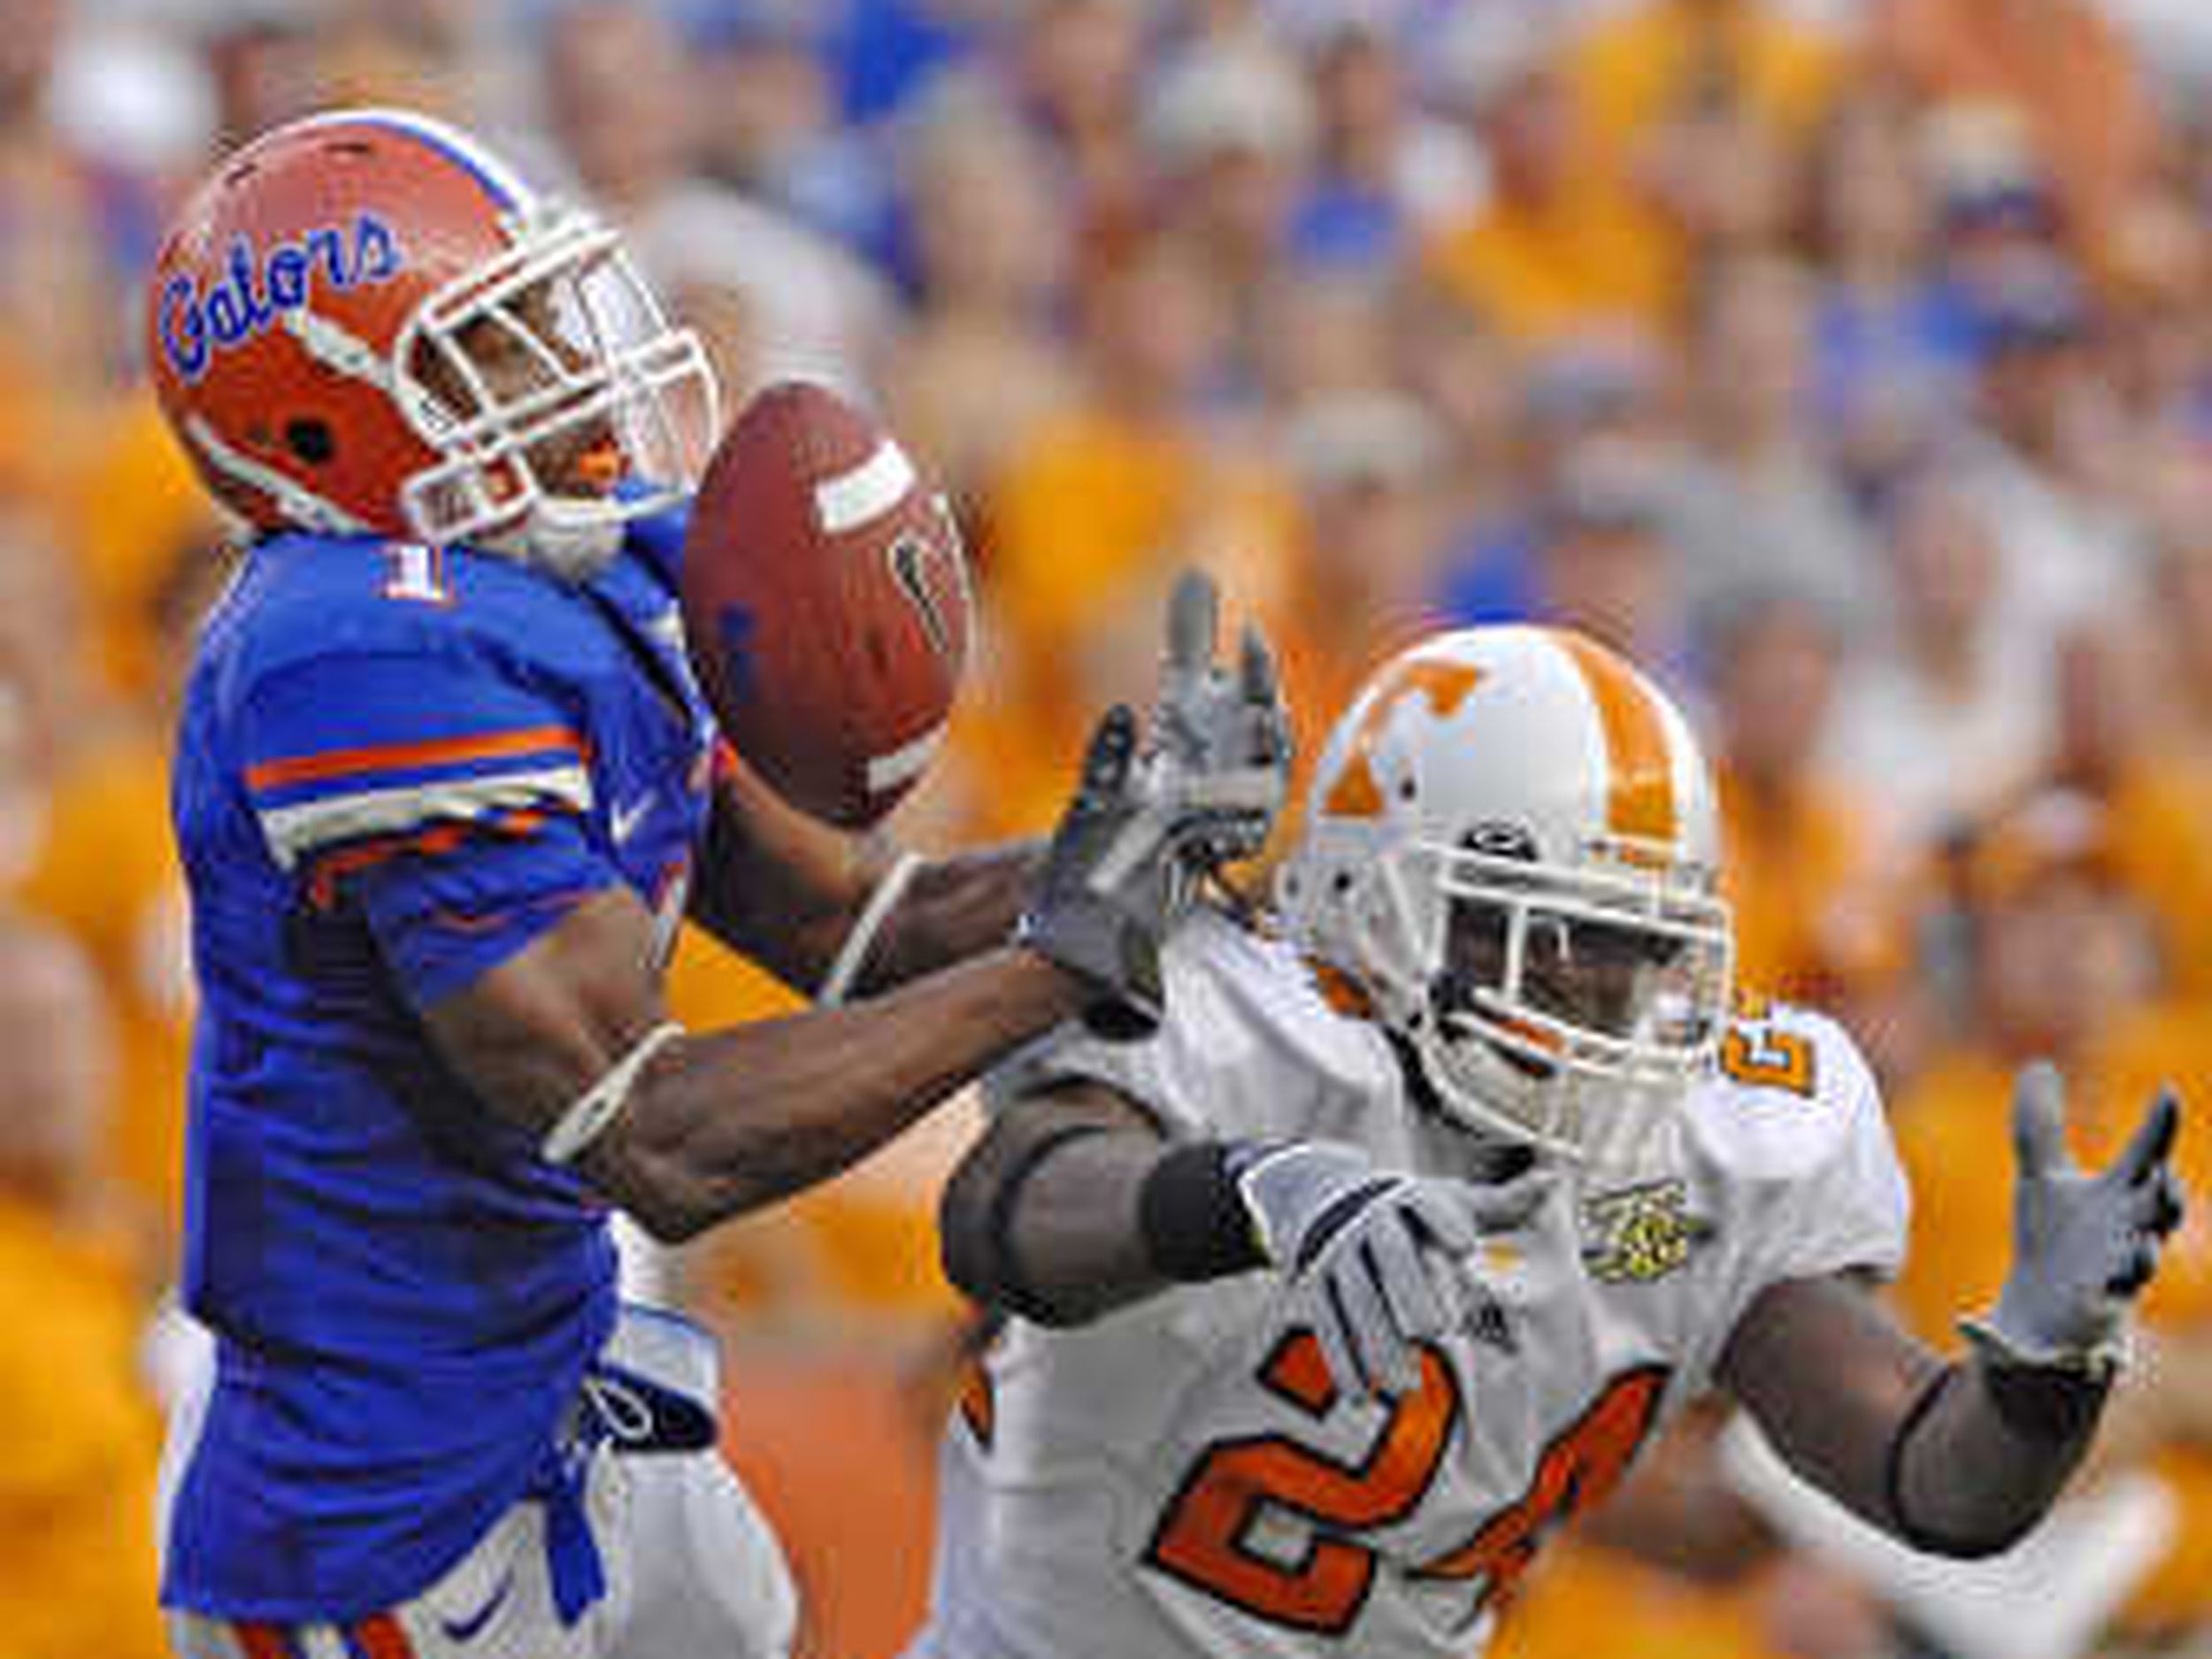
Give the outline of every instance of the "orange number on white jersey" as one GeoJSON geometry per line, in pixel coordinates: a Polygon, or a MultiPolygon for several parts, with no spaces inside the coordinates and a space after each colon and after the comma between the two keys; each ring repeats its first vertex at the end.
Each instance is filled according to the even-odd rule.
{"type": "MultiPolygon", "coordinates": [[[[1405,1518],[1429,1492],[1463,1410],[1455,1376],[1437,1348],[1421,1346],[1421,1386],[1394,1401],[1358,1464],[1348,1464],[1279,1435],[1223,1440],[1207,1448],[1181,1483],[1146,1554],[1147,1563],[1259,1618],[1334,1636],[1347,1632],[1365,1603],[1379,1561],[1373,1548],[1335,1535],[1319,1536],[1295,1564],[1256,1553],[1246,1543],[1262,1510],[1272,1508],[1316,1523],[1317,1532],[1380,1527],[1405,1518]]],[[[1458,1547],[1412,1571],[1417,1579],[1480,1581],[1480,1601],[1507,1598],[1550,1532],[1610,1493],[1623,1477],[1655,1421],[1669,1374],[1663,1367],[1643,1367],[1616,1379],[1583,1416],[1546,1448],[1527,1490],[1458,1547]]],[[[1315,1338],[1302,1329],[1280,1343],[1258,1372],[1261,1385],[1317,1419],[1325,1417],[1338,1398],[1315,1338]]]]}
{"type": "MultiPolygon", "coordinates": [[[[1333,1635],[1348,1630],[1366,1599],[1378,1563],[1373,1549],[1334,1536],[1320,1537],[1302,1562],[1293,1566],[1253,1552],[1244,1542],[1258,1511],[1272,1506],[1332,1529],[1372,1528],[1404,1518],[1426,1493],[1462,1411],[1454,1373],[1436,1348],[1420,1346],[1421,1385],[1395,1401],[1360,1463],[1351,1466],[1280,1436],[1218,1441],[1208,1448],[1184,1481],[1147,1551],[1148,1563],[1258,1617],[1333,1635]]],[[[1302,1328],[1281,1342],[1259,1371],[1259,1384],[1317,1420],[1325,1417],[1339,1398],[1317,1340],[1302,1328]]]]}
{"type": "Polygon", "coordinates": [[[1814,1045],[1805,1037],[1763,1025],[1732,1025],[1722,1041],[1719,1056],[1720,1070],[1730,1079],[1750,1087],[1775,1088],[1811,1099],[1816,1091],[1814,1045]]]}
{"type": "Polygon", "coordinates": [[[1595,1507],[1621,1480],[1654,1423],[1669,1375],[1664,1367],[1647,1366],[1616,1378],[1586,1412],[1546,1448],[1528,1488],[1519,1500],[1491,1519],[1466,1543],[1417,1570],[1413,1577],[1432,1580],[1480,1580],[1484,1601],[1507,1602],[1547,1538],[1578,1514],[1595,1507]]]}

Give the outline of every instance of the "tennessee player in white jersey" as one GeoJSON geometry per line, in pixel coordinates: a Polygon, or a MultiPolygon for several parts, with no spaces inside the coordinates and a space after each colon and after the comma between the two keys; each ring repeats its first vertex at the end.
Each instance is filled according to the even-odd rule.
{"type": "Polygon", "coordinates": [[[2114,1169],[2089,1176],[2066,1157],[2056,1074],[2032,1068],[2019,1095],[2020,1233],[2013,1278],[1963,1359],[1947,1362],[1905,1336],[1865,1289],[1901,1260],[1909,1200],[1870,1071],[1842,1029],[1809,1011],[1730,1006],[1730,920],[1717,896],[1711,783],[1679,712],[1626,664],[1578,635],[1518,626],[1439,635],[1386,665],[1338,726],[1317,772],[1301,843],[1284,870],[1282,934],[1204,911],[1170,942],[1170,1019],[1149,1041],[1115,1048],[1079,1039],[1032,1050],[995,1079],[995,1121],[946,1191],[947,1265],[965,1289],[1015,1317],[969,1380],[943,1444],[934,1609],[910,1659],[1067,1659],[1093,1654],[1462,1656],[1477,1651],[1548,1533],[1601,1500],[1675,1409],[1715,1384],[1735,1394],[1797,1467],[1863,1515],[1927,1550],[1974,1555],[2003,1547],[2036,1522],[2089,1442],[2118,1352],[2125,1302],[2149,1276],[2181,1201],[2166,1161],[2178,1108],[2162,1095],[2114,1169]]]}

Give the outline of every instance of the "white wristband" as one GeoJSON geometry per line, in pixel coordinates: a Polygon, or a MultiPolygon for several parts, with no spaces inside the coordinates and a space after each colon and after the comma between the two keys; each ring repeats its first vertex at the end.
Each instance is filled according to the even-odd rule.
{"type": "Polygon", "coordinates": [[[865,962],[869,952],[890,913],[901,899],[924,860],[911,850],[902,853],[875,887],[843,942],[815,998],[818,1006],[833,1007],[841,1004],[865,962]]]}
{"type": "Polygon", "coordinates": [[[563,1114],[543,1138],[539,1151],[547,1163],[566,1164],[594,1143],[620,1115],[640,1073],[659,1050],[685,1032],[679,1023],[665,1022],[648,1033],[563,1114]]]}

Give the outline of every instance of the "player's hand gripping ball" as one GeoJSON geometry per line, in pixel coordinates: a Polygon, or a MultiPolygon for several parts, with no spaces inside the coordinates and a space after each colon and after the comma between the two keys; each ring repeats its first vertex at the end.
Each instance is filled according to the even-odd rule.
{"type": "Polygon", "coordinates": [[[854,829],[876,822],[918,781],[939,747],[969,647],[972,603],[962,545],[946,499],[876,418],[818,383],[788,380],[753,397],[716,449],[695,502],[685,551],[681,598],[691,658],[710,706],[736,751],[786,799],[820,818],[854,829]]]}

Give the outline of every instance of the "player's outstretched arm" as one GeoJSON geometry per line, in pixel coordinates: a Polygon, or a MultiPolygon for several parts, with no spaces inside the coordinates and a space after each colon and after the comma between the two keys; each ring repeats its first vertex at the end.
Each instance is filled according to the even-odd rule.
{"type": "Polygon", "coordinates": [[[908,1126],[1008,1051],[1079,1010],[1087,994],[1079,980],[1031,951],[1005,947],[871,1002],[691,1035],[668,1025],[650,972],[651,917],[627,889],[611,888],[584,901],[528,948],[424,1013],[440,1053],[495,1112],[541,1138],[549,1158],[573,1162],[609,1196],[663,1240],[682,1240],[720,1220],[772,1202],[839,1172],[908,1126]]]}
{"type": "Polygon", "coordinates": [[[1110,1036],[1146,1029],[1160,1017],[1158,949],[1179,830],[1135,788],[1137,729],[1126,709],[1100,722],[1079,787],[1048,846],[1013,942],[873,1001],[692,1036],[665,1020],[652,966],[652,919],[631,890],[616,886],[583,900],[523,950],[423,1011],[442,1055],[493,1110],[537,1134],[549,1161],[575,1161],[595,1183],[663,1239],[677,1240],[829,1178],[881,1144],[1012,1048],[1076,1013],[1110,1036]]]}
{"type": "Polygon", "coordinates": [[[941,1233],[948,1277],[979,1302],[1051,1325],[1076,1325],[1171,1286],[1271,1267],[1306,1294],[1311,1323],[1340,1388],[1355,1394],[1405,1393],[1419,1380],[1416,1344],[1440,1336],[1463,1318],[1458,1288],[1484,1236],[1520,1225],[1544,1200],[1549,1178],[1538,1172],[1492,1186],[1421,1178],[1375,1166],[1358,1148],[1325,1141],[1164,1141],[1138,1106],[1102,1083],[1067,1081],[1027,1097],[1000,1117],[956,1171],[941,1203],[941,1233]]]}
{"type": "Polygon", "coordinates": [[[2170,1093],[2154,1102],[2129,1147],[2103,1171],[2079,1170],[2065,1148],[2062,1090],[2056,1071],[2040,1064],[2024,1071],[2016,1086],[2013,1133],[2017,1160],[2013,1268],[1994,1310],[1965,1323],[1970,1353],[1948,1363],[1907,1333],[1866,1290],[1844,1279],[1784,1283],[1764,1291],[1741,1319],[1724,1354],[1719,1372],[1791,1464],[1861,1515],[1918,1548],[1951,1555],[1976,1556],[2008,1548],[2040,1519],[2090,1447],[2119,1357],[2128,1305],[2154,1272],[2162,1240],[2180,1220],[2181,1192],[2168,1162],[2180,1116],[2170,1093]]]}
{"type": "Polygon", "coordinates": [[[849,995],[879,992],[989,950],[1004,942],[1038,874],[1047,843],[1041,838],[929,860],[910,859],[879,837],[856,837],[812,819],[781,801],[753,774],[735,764],[719,778],[690,909],[691,918],[725,944],[764,965],[796,991],[818,995],[843,964],[838,1002],[849,995]]]}

